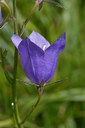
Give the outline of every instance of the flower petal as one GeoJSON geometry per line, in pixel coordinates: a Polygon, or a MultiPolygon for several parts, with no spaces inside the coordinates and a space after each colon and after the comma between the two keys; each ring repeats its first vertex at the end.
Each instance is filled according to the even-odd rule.
{"type": "Polygon", "coordinates": [[[46,49],[45,54],[45,58],[43,59],[47,60],[45,62],[45,66],[48,67],[44,70],[43,74],[45,82],[47,82],[50,78],[51,80],[52,75],[53,76],[56,69],[56,66],[58,62],[58,56],[60,52],[64,49],[66,40],[66,34],[65,33],[61,35],[59,39],[54,42],[50,47],[46,49]]]}
{"type": "Polygon", "coordinates": [[[50,49],[54,51],[55,50],[56,52],[56,49],[59,53],[60,52],[65,48],[66,38],[66,33],[64,32],[52,45],[47,49],[46,50],[50,49]]]}
{"type": "Polygon", "coordinates": [[[53,75],[58,61],[58,53],[55,51],[53,51],[50,49],[44,52],[40,51],[42,50],[38,48],[40,47],[37,47],[34,43],[30,43],[29,46],[30,55],[33,69],[35,80],[36,78],[36,84],[40,84],[42,80],[46,83],[53,75]]]}
{"type": "Polygon", "coordinates": [[[16,34],[12,34],[14,35],[11,37],[11,39],[13,43],[16,47],[17,49],[19,45],[22,40],[21,37],[16,34]]]}
{"type": "Polygon", "coordinates": [[[27,38],[23,40],[22,41],[19,46],[18,49],[20,56],[23,68],[28,78],[33,82],[38,84],[40,81],[40,79],[38,79],[38,68],[40,65],[39,66],[39,61],[41,57],[41,55],[42,57],[44,53],[42,49],[41,49],[27,38]],[[35,59],[37,62],[38,63],[35,63],[35,59]],[[36,72],[37,70],[37,74],[36,72]]]}
{"type": "Polygon", "coordinates": [[[0,6],[0,24],[2,21],[2,11],[0,6]]]}
{"type": "Polygon", "coordinates": [[[27,37],[30,39],[30,40],[42,49],[44,50],[44,48],[48,48],[50,45],[48,41],[40,34],[34,31],[27,37]]]}

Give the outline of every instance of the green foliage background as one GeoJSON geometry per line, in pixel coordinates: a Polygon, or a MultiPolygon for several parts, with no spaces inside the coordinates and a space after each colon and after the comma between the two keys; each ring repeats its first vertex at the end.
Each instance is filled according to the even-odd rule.
{"type": "MultiPolygon", "coordinates": [[[[46,86],[40,102],[38,106],[31,116],[26,122],[25,124],[25,128],[81,128],[85,128],[85,1],[83,0],[62,0],[61,2],[63,3],[65,8],[63,9],[57,7],[51,4],[45,3],[44,2],[43,7],[39,12],[38,7],[35,11],[30,22],[28,24],[26,28],[24,33],[23,38],[27,36],[34,30],[40,32],[48,41],[52,43],[64,32],[66,32],[67,37],[66,46],[65,50],[59,55],[59,59],[58,66],[56,70],[55,74],[51,81],[48,83],[55,82],[58,80],[65,79],[60,83],[57,84],[55,83],[49,86],[46,86]]],[[[6,79],[1,66],[0,67],[0,128],[13,128],[12,120],[12,111],[11,106],[12,98],[11,86],[6,79]]],[[[22,118],[29,112],[32,105],[36,102],[37,98],[37,90],[35,86],[28,86],[20,82],[17,82],[17,91],[19,110],[21,118],[22,118]]],[[[7,50],[8,51],[7,56],[8,62],[13,66],[14,47],[11,41],[11,37],[13,33],[13,25],[11,21],[10,21],[4,28],[0,30],[0,47],[7,50]]],[[[20,26],[28,15],[34,3],[34,0],[17,0],[17,15],[18,25],[20,26]]],[[[27,77],[25,75],[21,66],[20,60],[19,58],[18,69],[17,78],[22,79],[28,81],[27,77]]],[[[11,0],[7,0],[8,4],[12,7],[12,2],[11,0]]],[[[7,68],[9,68],[8,66],[7,64],[7,68]]]]}

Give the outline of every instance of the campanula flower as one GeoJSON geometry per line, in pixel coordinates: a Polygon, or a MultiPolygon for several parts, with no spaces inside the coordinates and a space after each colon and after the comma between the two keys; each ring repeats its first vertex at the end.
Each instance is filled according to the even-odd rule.
{"type": "Polygon", "coordinates": [[[47,82],[53,77],[51,76],[53,76],[56,69],[56,68],[58,61],[58,56],[60,52],[64,49],[66,40],[66,33],[63,33],[54,43],[50,45],[50,44],[43,36],[38,33],[34,31],[29,35],[29,36],[24,39],[20,39],[22,38],[15,34],[14,34],[11,39],[12,39],[13,44],[15,45],[18,50],[18,52],[19,52],[22,65],[23,68],[25,73],[30,80],[35,83],[39,85],[43,80],[45,84],[47,82]]]}

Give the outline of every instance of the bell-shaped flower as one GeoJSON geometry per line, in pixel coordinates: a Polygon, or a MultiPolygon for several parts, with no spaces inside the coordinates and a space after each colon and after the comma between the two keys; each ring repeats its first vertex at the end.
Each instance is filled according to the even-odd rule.
{"type": "Polygon", "coordinates": [[[29,35],[29,36],[24,39],[20,39],[22,38],[15,34],[14,34],[11,39],[12,39],[13,44],[15,45],[18,50],[18,52],[19,52],[22,65],[23,68],[25,73],[30,80],[35,83],[39,85],[43,80],[45,84],[47,82],[53,77],[51,76],[53,76],[56,69],[56,68],[58,61],[58,56],[60,52],[64,49],[66,40],[66,33],[63,33],[54,43],[50,45],[50,44],[43,36],[38,33],[34,31],[29,35]]]}

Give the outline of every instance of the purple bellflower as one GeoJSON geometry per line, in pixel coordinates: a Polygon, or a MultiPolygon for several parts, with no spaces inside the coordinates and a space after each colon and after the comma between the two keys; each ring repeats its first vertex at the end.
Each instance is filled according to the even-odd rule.
{"type": "Polygon", "coordinates": [[[66,33],[63,33],[51,46],[50,44],[43,36],[38,33],[34,31],[29,35],[29,36],[24,39],[20,39],[22,38],[15,34],[14,34],[11,39],[12,39],[13,44],[15,45],[18,50],[18,52],[19,52],[22,65],[23,68],[25,73],[29,79],[33,82],[38,85],[40,85],[43,80],[45,84],[47,82],[53,77],[51,76],[53,76],[56,69],[56,68],[58,61],[58,56],[60,52],[64,49],[66,40],[66,33]]]}

